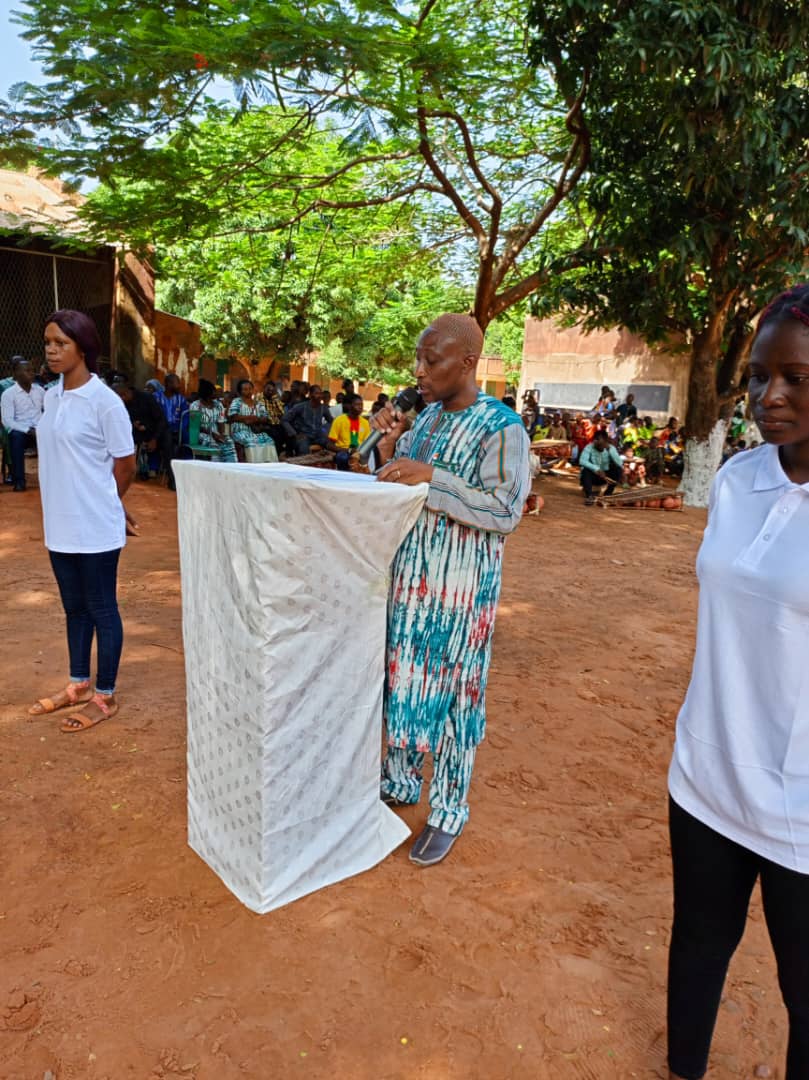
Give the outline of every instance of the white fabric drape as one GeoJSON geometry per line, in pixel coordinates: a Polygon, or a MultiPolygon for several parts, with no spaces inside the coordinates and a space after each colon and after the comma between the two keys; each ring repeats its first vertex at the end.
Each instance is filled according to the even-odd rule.
{"type": "Polygon", "coordinates": [[[406,838],[410,831],[379,799],[379,766],[389,565],[396,550],[421,511],[428,488],[381,484],[372,477],[284,465],[242,465],[176,461],[188,720],[188,791],[189,843],[245,905],[261,914],[376,864],[406,838]]]}

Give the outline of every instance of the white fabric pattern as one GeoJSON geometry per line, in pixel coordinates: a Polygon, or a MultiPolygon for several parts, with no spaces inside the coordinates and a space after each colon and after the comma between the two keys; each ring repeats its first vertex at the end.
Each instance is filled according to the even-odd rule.
{"type": "Polygon", "coordinates": [[[319,888],[373,867],[405,839],[410,831],[378,798],[389,567],[398,546],[419,516],[428,488],[378,483],[371,477],[284,465],[236,465],[175,461],[177,483],[188,707],[188,801],[190,845],[248,908],[265,913],[319,888]],[[334,604],[334,583],[339,582],[341,602],[334,604]]]}

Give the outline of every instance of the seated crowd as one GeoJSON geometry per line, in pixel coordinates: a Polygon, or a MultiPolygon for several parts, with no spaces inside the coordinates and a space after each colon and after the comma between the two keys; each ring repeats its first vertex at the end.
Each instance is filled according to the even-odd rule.
{"type": "MultiPolygon", "coordinates": [[[[589,412],[542,411],[536,391],[527,391],[523,394],[521,416],[532,443],[542,442],[542,457],[559,462],[563,469],[569,465],[578,467],[586,503],[591,506],[595,501],[594,490],[604,488],[609,496],[618,484],[625,488],[659,483],[666,474],[679,479],[683,472],[686,433],[675,416],[671,416],[663,427],[658,427],[649,416],[639,417],[633,393],[628,393],[622,403],[618,404],[615,393],[607,386],[603,386],[597,403],[589,412]]],[[[740,400],[731,424],[722,462],[746,447],[744,409],[740,400]]],[[[502,400],[517,411],[516,399],[507,395],[502,400]]]]}
{"type": "MultiPolygon", "coordinates": [[[[297,380],[284,389],[270,379],[258,394],[251,379],[240,379],[233,392],[219,390],[208,380],[200,378],[197,391],[186,398],[176,373],[148,380],[143,391],[131,385],[126,376],[110,371],[105,377],[124,402],[131,419],[141,478],[162,474],[173,489],[172,459],[192,456],[195,449],[205,449],[222,462],[264,462],[307,455],[320,450],[333,452],[336,469],[348,470],[350,457],[371,432],[362,397],[355,393],[353,380],[345,379],[332,406],[329,391],[297,380]]],[[[628,488],[659,483],[665,474],[679,478],[683,471],[685,433],[674,416],[659,429],[649,416],[640,418],[631,393],[619,405],[611,388],[604,386],[596,404],[590,412],[542,411],[535,391],[523,393],[521,416],[531,440],[543,444],[542,456],[578,468],[587,504],[595,502],[594,490],[604,488],[610,495],[618,484],[628,488]]],[[[34,364],[19,356],[12,358],[12,375],[0,381],[4,478],[16,491],[25,490],[24,453],[35,444],[36,426],[42,413],[45,391],[56,379],[45,363],[34,364]]],[[[731,423],[722,461],[746,448],[743,400],[739,400],[731,423]]],[[[382,408],[389,398],[381,392],[371,408],[372,414],[382,408]]],[[[507,395],[502,401],[517,410],[516,398],[507,395]]]]}
{"type": "MultiPolygon", "coordinates": [[[[348,470],[351,455],[371,433],[369,421],[363,414],[365,402],[347,378],[332,405],[330,391],[296,380],[283,390],[273,381],[267,381],[259,394],[250,379],[239,380],[234,392],[218,390],[210,380],[200,379],[196,393],[184,396],[178,376],[170,372],[163,381],[151,379],[139,390],[123,375],[113,371],[103,377],[122,399],[131,420],[140,479],[163,474],[173,490],[172,461],[203,449],[222,462],[262,462],[302,456],[319,451],[332,452],[336,469],[348,470]]],[[[24,454],[36,445],[36,426],[42,414],[45,391],[56,380],[45,364],[35,365],[20,357],[13,357],[11,377],[0,380],[1,432],[5,480],[17,490],[25,490],[24,454]]],[[[388,400],[387,395],[380,393],[371,410],[376,413],[388,400]]]]}

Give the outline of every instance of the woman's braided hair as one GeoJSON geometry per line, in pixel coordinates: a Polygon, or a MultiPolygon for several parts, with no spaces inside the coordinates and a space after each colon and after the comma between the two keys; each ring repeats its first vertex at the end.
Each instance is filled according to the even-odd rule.
{"type": "Polygon", "coordinates": [[[759,318],[756,334],[760,333],[765,324],[776,321],[784,321],[790,318],[797,319],[809,327],[809,284],[795,286],[775,297],[766,307],[759,318]]]}

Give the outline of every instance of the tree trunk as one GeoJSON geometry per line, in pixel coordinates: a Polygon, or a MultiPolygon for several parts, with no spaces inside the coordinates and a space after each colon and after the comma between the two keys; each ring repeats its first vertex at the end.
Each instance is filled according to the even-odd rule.
{"type": "Polygon", "coordinates": [[[717,419],[707,439],[698,440],[689,436],[686,440],[684,459],[685,467],[681,486],[684,494],[684,505],[697,507],[707,507],[710,488],[722,458],[722,453],[728,429],[728,421],[724,419],[717,419]]]}
{"type": "Polygon", "coordinates": [[[685,425],[686,441],[684,456],[685,465],[682,484],[685,505],[697,507],[707,507],[710,487],[720,463],[728,425],[727,420],[721,419],[716,382],[716,376],[721,347],[721,328],[716,321],[695,338],[692,350],[688,392],[688,406],[685,425]]]}

